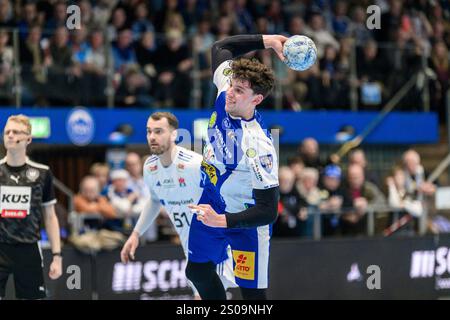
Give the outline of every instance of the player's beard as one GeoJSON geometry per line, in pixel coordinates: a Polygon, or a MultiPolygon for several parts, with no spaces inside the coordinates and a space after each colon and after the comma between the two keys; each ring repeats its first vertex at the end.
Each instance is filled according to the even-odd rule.
{"type": "Polygon", "coordinates": [[[160,155],[167,151],[169,148],[169,144],[160,144],[156,146],[149,145],[150,150],[150,154],[153,155],[160,155]]]}

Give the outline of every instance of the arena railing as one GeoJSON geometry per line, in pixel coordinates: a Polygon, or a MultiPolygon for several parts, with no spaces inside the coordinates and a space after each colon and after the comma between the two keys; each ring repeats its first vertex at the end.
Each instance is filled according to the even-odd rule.
{"type": "MultiPolygon", "coordinates": [[[[408,213],[406,213],[407,219],[400,219],[400,213],[405,213],[405,209],[387,206],[371,206],[369,205],[365,213],[362,217],[366,216],[366,230],[365,234],[370,237],[375,236],[376,215],[386,215],[386,213],[392,213],[392,218],[393,216],[391,227],[397,228],[392,233],[408,223],[413,217],[408,213]]],[[[307,208],[308,210],[308,215],[313,216],[313,240],[320,240],[322,237],[322,216],[327,215],[334,215],[341,216],[348,213],[353,210],[354,212],[354,208],[341,208],[341,210],[325,211],[321,210],[315,206],[311,206],[307,208]]],[[[418,235],[423,235],[427,232],[428,210],[424,204],[422,214],[418,217],[418,235]]]]}

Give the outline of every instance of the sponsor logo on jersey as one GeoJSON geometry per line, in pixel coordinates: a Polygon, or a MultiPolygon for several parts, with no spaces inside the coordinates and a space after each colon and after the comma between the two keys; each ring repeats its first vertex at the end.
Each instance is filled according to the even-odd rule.
{"type": "Polygon", "coordinates": [[[231,123],[229,119],[228,118],[225,118],[222,120],[222,124],[223,128],[227,129],[231,128],[231,123]]]}
{"type": "Polygon", "coordinates": [[[203,150],[203,157],[205,161],[211,161],[214,157],[214,152],[212,148],[212,145],[208,144],[205,144],[205,146],[203,150]]]}
{"type": "Polygon", "coordinates": [[[223,71],[223,75],[228,77],[229,76],[232,74],[232,69],[230,68],[225,68],[223,71]]]}
{"type": "Polygon", "coordinates": [[[95,124],[93,118],[87,109],[78,107],[73,109],[69,114],[66,123],[66,130],[70,139],[72,143],[79,146],[83,146],[89,144],[92,140],[94,136],[95,130],[95,124]]]}
{"type": "Polygon", "coordinates": [[[239,143],[236,137],[236,132],[235,134],[234,130],[227,130],[227,134],[228,138],[230,138],[233,142],[237,146],[239,147],[239,143]]]}
{"type": "Polygon", "coordinates": [[[26,172],[26,176],[29,181],[34,182],[38,179],[39,175],[40,175],[39,170],[38,170],[34,168],[29,168],[26,172]]]}
{"type": "Polygon", "coordinates": [[[217,169],[213,166],[209,164],[204,161],[203,160],[201,164],[205,171],[208,175],[210,179],[211,183],[213,183],[213,185],[216,185],[218,180],[217,171],[217,169]]]}
{"type": "Polygon", "coordinates": [[[254,172],[256,179],[262,182],[263,180],[263,178],[261,172],[257,163],[253,161],[251,161],[250,164],[253,172],[254,172]]]}
{"type": "Polygon", "coordinates": [[[10,175],[10,179],[16,182],[16,184],[20,184],[19,183],[20,176],[18,176],[10,175]]]}
{"type": "Polygon", "coordinates": [[[178,180],[180,188],[181,187],[186,187],[186,183],[184,178],[180,177],[178,180]]]}
{"type": "Polygon", "coordinates": [[[191,197],[190,199],[184,200],[173,200],[166,202],[170,205],[173,206],[177,206],[193,204],[194,202],[194,201],[191,197]]]}
{"type": "Polygon", "coordinates": [[[0,206],[1,210],[0,214],[2,218],[15,218],[22,219],[30,214],[31,187],[2,186],[0,188],[0,206]]]}
{"type": "Polygon", "coordinates": [[[236,277],[247,280],[255,280],[255,252],[247,251],[232,250],[233,257],[235,264],[234,273],[236,277]]]}
{"type": "Polygon", "coordinates": [[[273,165],[273,157],[271,154],[267,154],[269,155],[261,156],[259,158],[260,162],[264,170],[268,173],[269,173],[272,171],[273,165]]]}
{"type": "Polygon", "coordinates": [[[163,188],[174,188],[175,186],[174,180],[171,178],[167,178],[169,179],[164,179],[161,185],[162,185],[163,188]]]}
{"type": "Polygon", "coordinates": [[[157,187],[161,187],[161,184],[159,180],[156,184],[157,187]]]}
{"type": "Polygon", "coordinates": [[[217,113],[215,110],[211,115],[209,122],[208,127],[211,128],[215,125],[217,118],[217,113]]]}
{"type": "Polygon", "coordinates": [[[252,158],[254,158],[256,155],[256,150],[254,148],[250,148],[248,149],[247,149],[246,153],[247,157],[252,158]]]}

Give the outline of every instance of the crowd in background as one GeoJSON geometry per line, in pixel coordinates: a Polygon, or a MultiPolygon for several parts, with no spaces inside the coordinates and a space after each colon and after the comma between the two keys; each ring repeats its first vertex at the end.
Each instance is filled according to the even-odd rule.
{"type": "MultiPolygon", "coordinates": [[[[370,165],[363,149],[353,149],[347,159],[340,164],[321,158],[317,141],[312,138],[305,138],[299,146],[297,154],[288,158],[286,164],[282,164],[279,169],[280,197],[278,207],[278,217],[273,226],[273,237],[314,239],[315,225],[319,221],[319,234],[321,238],[368,236],[368,214],[371,210],[374,214],[374,234],[378,236],[403,235],[413,235],[419,233],[419,220],[426,214],[426,232],[435,233],[450,232],[450,220],[435,211],[433,204],[437,187],[435,183],[426,181],[427,175],[421,163],[420,155],[413,149],[406,150],[388,173],[381,174],[370,165]]],[[[95,163],[91,166],[89,174],[82,179],[74,200],[74,212],[82,221],[81,228],[77,231],[68,221],[60,221],[61,225],[66,226],[71,234],[105,229],[127,235],[131,232],[149,195],[142,177],[142,166],[146,157],[130,151],[126,156],[123,168],[113,169],[106,163],[95,163]]],[[[143,243],[158,241],[180,241],[167,213],[162,209],[156,221],[142,238],[143,243]]]]}
{"type": "Polygon", "coordinates": [[[314,218],[317,213],[320,220],[320,233],[322,237],[356,236],[368,235],[368,211],[374,212],[374,231],[376,235],[407,234],[416,234],[419,230],[419,219],[427,213],[426,230],[432,232],[449,232],[450,220],[434,215],[433,200],[437,188],[435,183],[426,180],[427,176],[422,165],[419,153],[412,149],[405,151],[399,161],[395,163],[389,173],[381,175],[370,166],[363,149],[355,149],[351,151],[346,162],[340,165],[320,158],[319,145],[314,138],[305,138],[299,148],[298,155],[288,159],[287,165],[280,167],[279,175],[280,185],[279,217],[274,226],[274,236],[313,238],[314,218]]]}
{"type": "Polygon", "coordinates": [[[408,79],[426,66],[431,70],[400,103],[399,109],[422,110],[424,102],[424,89],[428,90],[431,110],[444,110],[446,95],[449,85],[450,7],[448,1],[404,0],[345,1],[341,0],[148,0],[88,0],[72,1],[50,0],[22,1],[0,0],[0,102],[5,105],[14,105],[14,93],[20,90],[22,105],[56,106],[73,105],[106,106],[108,94],[114,93],[113,106],[151,108],[149,107],[208,108],[213,104],[215,93],[211,78],[209,50],[213,42],[235,34],[274,33],[287,35],[303,34],[313,38],[318,50],[318,62],[306,72],[294,72],[285,67],[268,51],[261,51],[255,56],[276,69],[281,98],[273,94],[263,102],[263,108],[278,108],[297,110],[324,108],[329,109],[350,109],[353,92],[360,110],[376,109],[396,92],[408,79]],[[77,4],[81,10],[81,29],[70,31],[67,27],[67,5],[77,4]],[[367,29],[367,6],[377,4],[381,10],[380,29],[367,29]],[[16,82],[13,64],[15,56],[12,28],[17,28],[20,83],[16,82]]]}

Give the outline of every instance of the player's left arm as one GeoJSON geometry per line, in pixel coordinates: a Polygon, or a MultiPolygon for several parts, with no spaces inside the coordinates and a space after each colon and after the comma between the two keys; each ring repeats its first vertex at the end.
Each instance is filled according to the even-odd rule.
{"type": "Polygon", "coordinates": [[[53,255],[53,259],[50,268],[49,273],[49,277],[54,280],[59,278],[62,274],[62,260],[61,251],[60,232],[59,223],[56,214],[55,207],[56,199],[55,197],[51,172],[49,171],[46,177],[43,190],[43,196],[42,200],[44,221],[46,230],[53,254],[60,254],[58,255],[53,255]]]}

